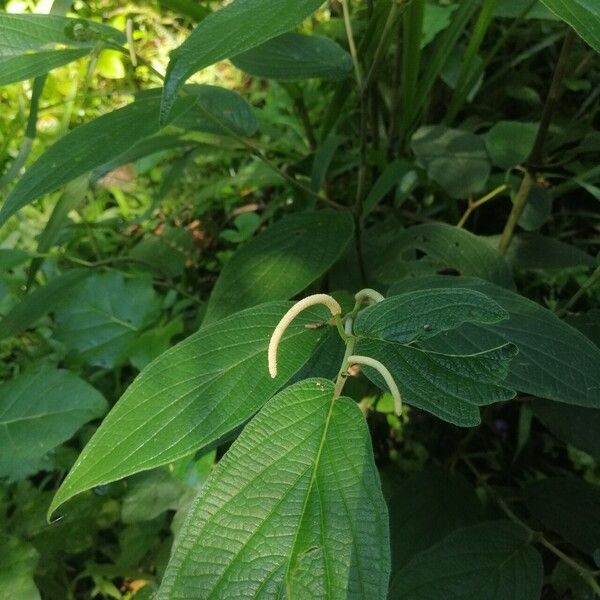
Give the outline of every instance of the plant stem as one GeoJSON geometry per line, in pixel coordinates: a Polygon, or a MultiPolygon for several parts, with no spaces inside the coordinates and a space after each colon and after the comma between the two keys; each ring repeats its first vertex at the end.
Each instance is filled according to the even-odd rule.
{"type": "Polygon", "coordinates": [[[309,113],[301,90],[300,90],[297,96],[294,100],[294,106],[301,121],[305,132],[310,149],[315,150],[317,146],[317,140],[310,119],[309,113]]]}
{"type": "Polygon", "coordinates": [[[457,224],[457,228],[462,228],[470,216],[476,209],[506,190],[508,186],[504,184],[499,186],[481,198],[475,201],[469,200],[468,206],[463,215],[457,224]]]}
{"type": "Polygon", "coordinates": [[[575,37],[574,31],[570,27],[564,39],[560,54],[557,62],[548,94],[543,110],[541,119],[532,150],[527,160],[525,177],[524,177],[514,200],[513,206],[502,233],[498,248],[501,254],[506,254],[512,240],[515,228],[522,214],[527,202],[531,188],[536,180],[536,171],[542,158],[544,145],[548,131],[560,94],[563,80],[569,61],[571,51],[575,37]]]}
{"type": "Polygon", "coordinates": [[[490,495],[499,507],[511,521],[520,526],[530,534],[532,541],[538,542],[575,571],[595,593],[600,598],[600,584],[596,580],[593,572],[589,569],[567,555],[558,548],[547,539],[542,532],[535,531],[514,513],[507,503],[485,479],[483,476],[466,456],[461,456],[463,461],[476,478],[478,482],[490,495]]]}
{"type": "Polygon", "coordinates": [[[344,22],[350,53],[354,67],[356,79],[359,89],[363,89],[361,69],[358,58],[352,27],[349,11],[348,2],[350,0],[341,0],[344,22]]]}
{"type": "Polygon", "coordinates": [[[598,266],[580,288],[565,304],[561,309],[557,311],[556,315],[560,317],[565,315],[569,308],[576,304],[578,300],[582,297],[589,288],[596,284],[596,282],[600,281],[600,266],[598,266]]]}
{"type": "Polygon", "coordinates": [[[352,334],[352,328],[353,320],[349,317],[346,321],[344,329],[347,336],[346,347],[341,366],[336,379],[334,391],[334,398],[338,398],[340,396],[347,378],[348,358],[353,355],[356,339],[352,334]]]}

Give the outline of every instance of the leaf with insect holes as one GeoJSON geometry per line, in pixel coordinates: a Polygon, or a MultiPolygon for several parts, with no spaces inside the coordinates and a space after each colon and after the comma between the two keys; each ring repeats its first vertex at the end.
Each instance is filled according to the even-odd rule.
{"type": "Polygon", "coordinates": [[[181,530],[158,595],[158,600],[185,600],[227,598],[310,598],[382,600],[386,598],[390,565],[389,552],[388,516],[373,458],[370,436],[362,413],[354,401],[344,397],[335,399],[333,382],[322,379],[309,379],[289,387],[274,397],[248,425],[219,464],[195,501],[181,530]]]}

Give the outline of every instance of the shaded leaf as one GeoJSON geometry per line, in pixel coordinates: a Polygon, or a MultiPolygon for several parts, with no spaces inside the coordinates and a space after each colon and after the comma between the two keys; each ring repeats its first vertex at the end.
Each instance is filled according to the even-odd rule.
{"type": "Polygon", "coordinates": [[[102,415],[108,408],[106,401],[96,389],[68,371],[48,368],[43,368],[36,372],[26,373],[0,385],[0,446],[3,450],[0,459],[0,476],[17,476],[30,470],[35,470],[39,462],[47,452],[70,438],[85,423],[102,415]]]}
{"type": "Polygon", "coordinates": [[[3,535],[0,539],[0,546],[3,550],[0,554],[0,597],[8,599],[31,600],[39,600],[41,596],[35,584],[33,576],[39,560],[39,554],[34,546],[17,538],[3,535]]]}
{"type": "Polygon", "coordinates": [[[558,533],[568,541],[581,550],[593,557],[600,549],[600,486],[594,485],[583,480],[572,477],[554,477],[528,483],[525,489],[525,500],[529,510],[545,527],[558,533]]]}
{"type": "Polygon", "coordinates": [[[418,161],[427,171],[430,178],[437,183],[451,196],[455,198],[468,198],[483,190],[490,172],[490,165],[484,141],[481,137],[466,131],[451,129],[439,125],[421,127],[412,136],[411,147],[418,161]]]}
{"type": "Polygon", "coordinates": [[[478,352],[503,343],[512,342],[519,348],[519,353],[510,365],[506,385],[525,393],[569,404],[600,408],[600,349],[578,331],[559,319],[552,313],[538,304],[515,293],[482,280],[464,277],[431,276],[410,281],[406,280],[395,284],[390,293],[397,293],[420,289],[460,287],[479,291],[492,298],[509,313],[509,319],[492,325],[475,325],[466,324],[455,330],[441,334],[424,342],[425,347],[439,352],[458,353],[478,352]]]}
{"type": "Polygon", "coordinates": [[[353,222],[349,214],[325,210],[299,213],[285,217],[240,248],[225,265],[215,285],[208,304],[205,323],[211,323],[244,308],[268,301],[288,299],[299,293],[329,269],[342,253],[353,233],[353,222]]]}
{"type": "Polygon", "coordinates": [[[159,600],[169,599],[282,597],[385,599],[389,573],[389,546],[387,512],[373,458],[369,434],[362,414],[355,402],[347,398],[334,399],[334,383],[321,379],[310,379],[286,389],[271,400],[247,427],[219,464],[195,502],[182,529],[158,595],[159,600]]]}
{"type": "Polygon", "coordinates": [[[107,368],[111,368],[124,362],[128,347],[151,321],[156,318],[159,307],[158,298],[152,287],[152,279],[146,276],[140,276],[126,280],[123,275],[115,271],[100,274],[95,274],[87,278],[63,300],[54,313],[58,326],[54,336],[70,350],[78,353],[79,358],[89,364],[107,368]]]}
{"type": "Polygon", "coordinates": [[[417,555],[399,571],[394,573],[389,597],[393,599],[412,600],[480,600],[484,598],[496,598],[504,600],[536,600],[540,598],[543,579],[543,568],[541,556],[529,543],[529,535],[526,530],[511,522],[499,521],[479,524],[453,532],[436,545],[417,555]]]}
{"type": "Polygon", "coordinates": [[[464,478],[450,474],[439,467],[433,467],[397,482],[388,502],[390,517],[392,564],[395,572],[407,563],[410,558],[433,545],[453,531],[476,523],[482,519],[482,507],[475,490],[464,478]]]}
{"type": "Polygon", "coordinates": [[[245,422],[288,380],[306,363],[327,328],[305,329],[304,324],[322,320],[326,312],[317,308],[305,311],[287,331],[279,351],[279,376],[274,380],[270,378],[267,368],[267,348],[273,329],[292,304],[279,302],[267,304],[238,313],[220,322],[202,329],[166,352],[144,369],[113,408],[84,450],[54,498],[50,513],[67,500],[78,493],[100,484],[111,482],[140,471],[163,465],[215,444],[245,422]]]}
{"type": "Polygon", "coordinates": [[[534,123],[530,123],[511,121],[499,121],[485,134],[485,143],[489,154],[493,162],[500,167],[504,169],[509,169],[524,162],[531,152],[537,132],[538,125],[534,123]]]}
{"type": "Polygon", "coordinates": [[[324,37],[289,32],[271,39],[262,44],[234,57],[231,62],[238,68],[253,76],[262,78],[284,80],[299,80],[312,78],[335,79],[343,78],[352,71],[352,61],[350,55],[334,41],[324,37]]]}
{"type": "Polygon", "coordinates": [[[42,317],[50,312],[61,303],[70,297],[75,287],[91,274],[90,270],[80,269],[73,269],[53,279],[49,283],[30,292],[21,299],[0,321],[0,339],[4,339],[17,334],[33,325],[42,317]]]}
{"type": "Polygon", "coordinates": [[[536,417],[560,440],[590,454],[596,458],[600,459],[600,418],[600,410],[574,406],[569,406],[550,401],[536,399],[533,403],[533,411],[536,417]]]}

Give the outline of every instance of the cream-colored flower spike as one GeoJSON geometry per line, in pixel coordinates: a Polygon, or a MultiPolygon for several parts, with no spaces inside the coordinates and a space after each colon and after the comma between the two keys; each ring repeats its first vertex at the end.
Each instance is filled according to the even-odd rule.
{"type": "Polygon", "coordinates": [[[312,306],[320,304],[324,304],[330,311],[333,317],[341,315],[342,309],[338,302],[332,297],[326,294],[316,294],[307,297],[295,304],[283,317],[275,329],[271,337],[268,349],[268,365],[270,376],[275,379],[277,372],[277,352],[279,344],[286,329],[299,313],[312,306]]]}
{"type": "Polygon", "coordinates": [[[347,358],[348,367],[354,364],[358,364],[370,367],[376,369],[383,377],[393,397],[396,415],[400,416],[402,412],[402,397],[396,383],[388,369],[379,361],[369,357],[356,355],[352,355],[347,358]]]}
{"type": "Polygon", "coordinates": [[[377,291],[370,288],[366,288],[361,290],[355,294],[355,299],[358,303],[362,303],[366,301],[369,301],[373,303],[377,303],[382,301],[386,298],[377,291]]]}

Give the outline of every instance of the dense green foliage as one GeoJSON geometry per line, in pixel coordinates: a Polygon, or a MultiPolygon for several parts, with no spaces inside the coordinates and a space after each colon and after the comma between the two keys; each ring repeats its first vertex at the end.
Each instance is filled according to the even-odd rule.
{"type": "Polygon", "coordinates": [[[599,234],[600,4],[592,0],[166,0],[153,3],[0,1],[0,307],[0,600],[58,600],[88,598],[191,600],[214,598],[527,600],[600,598],[600,273],[599,234]]]}

